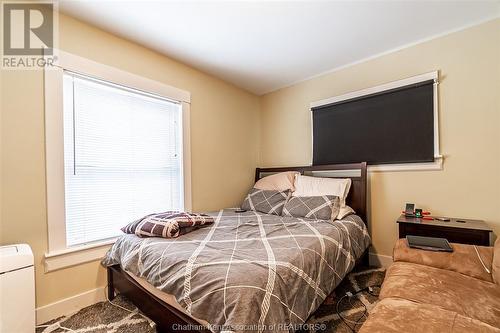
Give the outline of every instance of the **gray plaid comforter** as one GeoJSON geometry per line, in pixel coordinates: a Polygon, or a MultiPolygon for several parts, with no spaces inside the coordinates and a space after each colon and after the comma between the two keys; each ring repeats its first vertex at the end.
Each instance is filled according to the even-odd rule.
{"type": "Polygon", "coordinates": [[[336,222],[269,215],[251,211],[239,214],[231,210],[223,210],[208,214],[215,217],[215,222],[212,226],[194,231],[174,239],[150,238],[140,238],[134,235],[125,235],[118,239],[102,262],[107,266],[118,264],[125,270],[146,280],[160,290],[175,296],[180,305],[195,318],[202,319],[211,324],[210,330],[217,332],[225,330],[266,332],[293,331],[308,318],[354,266],[355,262],[370,244],[370,238],[363,222],[358,216],[352,215],[336,222]]]}

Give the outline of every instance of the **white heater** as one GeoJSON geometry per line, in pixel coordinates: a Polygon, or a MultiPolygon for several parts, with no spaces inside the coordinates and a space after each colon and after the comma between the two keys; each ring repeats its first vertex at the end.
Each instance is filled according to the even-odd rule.
{"type": "Polygon", "coordinates": [[[31,249],[28,244],[18,244],[14,245],[0,246],[0,332],[5,333],[33,333],[35,330],[35,291],[33,257],[31,249]]]}

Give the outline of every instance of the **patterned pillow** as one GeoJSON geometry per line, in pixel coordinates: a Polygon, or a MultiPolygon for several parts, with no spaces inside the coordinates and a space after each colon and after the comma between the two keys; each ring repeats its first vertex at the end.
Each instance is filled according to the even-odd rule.
{"type": "Polygon", "coordinates": [[[167,211],[167,212],[151,214],[146,216],[131,223],[121,229],[124,233],[135,234],[140,237],[153,237],[174,238],[204,226],[207,226],[214,223],[214,219],[208,215],[174,211],[167,211]]]}
{"type": "Polygon", "coordinates": [[[324,195],[326,196],[306,196],[302,197],[296,196],[292,196],[286,203],[283,209],[283,216],[303,217],[312,219],[333,220],[337,217],[340,206],[340,198],[337,196],[324,195]]]}
{"type": "Polygon", "coordinates": [[[257,211],[269,214],[281,215],[284,206],[287,199],[289,195],[289,191],[265,190],[260,189],[252,188],[246,197],[241,207],[242,209],[249,210],[257,211]]]}
{"type": "Polygon", "coordinates": [[[132,222],[121,228],[121,231],[127,234],[135,234],[135,231],[137,227],[140,223],[142,221],[145,219],[150,218],[148,217],[156,215],[154,214],[150,214],[143,217],[132,222]]]}

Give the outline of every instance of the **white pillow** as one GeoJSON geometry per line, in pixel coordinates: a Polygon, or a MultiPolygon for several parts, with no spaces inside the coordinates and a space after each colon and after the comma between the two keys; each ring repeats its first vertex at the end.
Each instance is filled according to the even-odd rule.
{"type": "Polygon", "coordinates": [[[338,214],[336,218],[336,219],[340,220],[347,216],[351,214],[355,214],[355,212],[350,206],[346,205],[344,207],[340,207],[338,214]]]}
{"type": "Polygon", "coordinates": [[[346,207],[346,198],[349,192],[351,184],[351,178],[332,178],[316,177],[297,175],[295,179],[295,190],[292,194],[292,196],[316,196],[331,195],[338,196],[340,200],[340,208],[346,207]]]}

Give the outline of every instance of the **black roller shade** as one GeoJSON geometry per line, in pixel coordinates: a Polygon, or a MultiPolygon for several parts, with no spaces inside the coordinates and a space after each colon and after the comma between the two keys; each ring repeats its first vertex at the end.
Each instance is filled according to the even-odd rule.
{"type": "Polygon", "coordinates": [[[351,163],[366,161],[371,164],[426,162],[434,161],[434,139],[433,80],[427,81],[349,100],[313,108],[313,165],[344,163],[351,163]]]}

